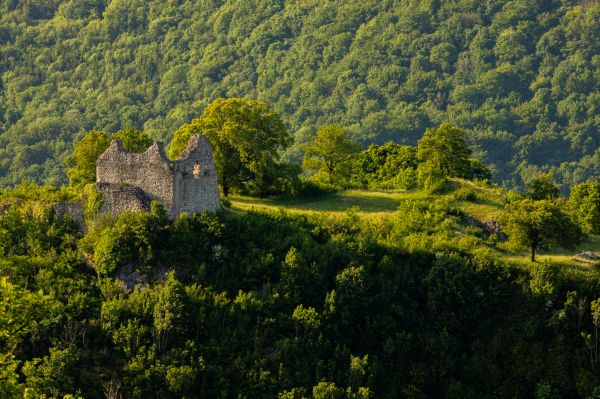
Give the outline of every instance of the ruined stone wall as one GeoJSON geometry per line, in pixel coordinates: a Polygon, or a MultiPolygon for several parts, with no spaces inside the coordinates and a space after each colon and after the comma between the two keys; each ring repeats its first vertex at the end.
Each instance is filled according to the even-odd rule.
{"type": "Polygon", "coordinates": [[[127,185],[141,189],[151,200],[158,200],[164,203],[167,209],[171,209],[173,204],[174,186],[173,171],[171,163],[165,155],[162,143],[154,143],[145,153],[129,153],[124,149],[120,140],[113,140],[106,151],[100,157],[97,162],[97,183],[108,183],[123,186],[127,185]]]}
{"type": "Polygon", "coordinates": [[[184,212],[192,213],[207,210],[214,211],[220,209],[220,201],[217,183],[217,175],[216,168],[214,163],[212,146],[206,137],[199,135],[195,135],[191,137],[186,149],[182,154],[179,160],[173,163],[175,175],[174,176],[174,195],[175,201],[173,205],[173,211],[175,215],[184,212]]]}
{"type": "Polygon", "coordinates": [[[97,161],[97,186],[105,200],[103,211],[110,210],[114,215],[127,210],[145,210],[151,200],[158,200],[165,204],[169,216],[172,220],[182,212],[197,213],[207,210],[214,211],[220,209],[220,202],[217,183],[217,173],[214,163],[212,146],[203,135],[193,135],[179,161],[171,161],[166,157],[162,143],[156,143],[143,153],[127,153],[120,140],[114,140],[97,161]]]}
{"type": "Polygon", "coordinates": [[[144,191],[139,188],[128,185],[113,184],[105,183],[97,183],[96,187],[101,194],[104,201],[98,213],[108,212],[117,215],[127,211],[149,211],[151,201],[144,191]]]}
{"type": "Polygon", "coordinates": [[[56,217],[60,219],[60,218],[67,217],[73,221],[77,226],[79,230],[83,232],[87,232],[87,228],[85,223],[84,214],[83,204],[80,200],[76,202],[58,202],[53,205],[53,210],[56,217]]]}

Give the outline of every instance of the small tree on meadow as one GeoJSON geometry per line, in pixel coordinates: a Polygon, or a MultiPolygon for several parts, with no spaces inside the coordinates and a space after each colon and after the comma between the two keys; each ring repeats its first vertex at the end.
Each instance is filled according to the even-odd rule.
{"type": "Polygon", "coordinates": [[[344,176],[344,169],[349,169],[353,158],[359,151],[359,145],[348,137],[346,130],[340,126],[336,125],[327,125],[320,128],[310,143],[304,147],[305,151],[303,166],[306,169],[318,170],[326,176],[328,183],[333,184],[339,179],[344,176]]]}
{"type": "Polygon", "coordinates": [[[535,262],[536,252],[541,248],[548,248],[555,246],[568,248],[573,246],[581,240],[581,232],[577,225],[556,205],[549,200],[539,200],[525,199],[518,201],[512,202],[506,206],[505,213],[502,218],[503,229],[508,236],[511,243],[518,248],[528,248],[531,252],[531,261],[535,262]]]}

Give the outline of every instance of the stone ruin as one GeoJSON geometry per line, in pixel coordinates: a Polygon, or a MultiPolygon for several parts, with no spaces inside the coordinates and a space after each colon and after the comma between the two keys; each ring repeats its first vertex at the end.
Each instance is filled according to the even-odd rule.
{"type": "Polygon", "coordinates": [[[217,184],[217,173],[214,163],[212,147],[207,138],[201,135],[193,135],[179,160],[172,161],[166,156],[162,142],[156,142],[143,153],[130,153],[125,150],[121,140],[113,140],[108,148],[99,158],[96,165],[96,186],[105,200],[99,212],[109,212],[115,215],[127,211],[149,211],[151,201],[156,200],[164,204],[170,219],[176,218],[181,212],[197,213],[220,210],[220,202],[217,184]]]}

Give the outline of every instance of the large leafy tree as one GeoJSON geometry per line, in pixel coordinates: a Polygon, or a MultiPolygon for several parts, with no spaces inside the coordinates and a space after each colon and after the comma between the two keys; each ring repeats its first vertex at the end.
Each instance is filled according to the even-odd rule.
{"type": "Polygon", "coordinates": [[[510,242],[516,247],[529,248],[531,252],[531,261],[535,262],[536,252],[541,248],[548,248],[552,246],[571,247],[581,239],[581,232],[577,225],[559,207],[549,200],[539,200],[525,199],[508,204],[502,219],[503,229],[509,237],[510,242]]]}
{"type": "Polygon", "coordinates": [[[416,170],[418,163],[415,147],[396,144],[391,142],[388,142],[383,145],[377,145],[373,144],[359,154],[356,159],[356,170],[352,180],[364,187],[376,189],[383,188],[389,188],[412,189],[416,184],[416,170]]]}
{"type": "Polygon", "coordinates": [[[359,152],[359,147],[357,143],[350,139],[346,131],[343,127],[336,125],[327,125],[320,128],[312,140],[305,148],[304,167],[308,169],[316,169],[323,173],[330,184],[333,184],[344,175],[344,169],[348,169],[350,162],[355,154],[359,152]]]}
{"type": "Polygon", "coordinates": [[[148,148],[152,143],[152,139],[145,133],[136,129],[127,128],[117,132],[109,137],[104,131],[91,131],[86,134],[81,141],[75,144],[72,156],[67,159],[67,162],[71,167],[66,171],[71,185],[80,187],[88,183],[94,182],[96,177],[96,161],[107,148],[112,140],[120,139],[123,143],[124,148],[131,152],[142,152],[148,148]]]}
{"type": "Polygon", "coordinates": [[[418,158],[424,163],[428,163],[428,169],[435,173],[445,177],[463,177],[468,171],[470,163],[469,158],[471,152],[465,141],[466,133],[462,130],[448,123],[444,123],[437,128],[427,129],[422,139],[418,141],[417,152],[418,158]]]}
{"type": "Polygon", "coordinates": [[[169,149],[169,157],[178,158],[185,148],[192,134],[200,133],[206,136],[214,147],[214,158],[224,196],[228,196],[232,188],[245,190],[255,188],[260,193],[264,193],[285,168],[280,162],[280,152],[291,144],[292,139],[279,115],[273,111],[264,102],[237,98],[225,99],[221,98],[216,100],[206,108],[202,116],[179,128],[175,134],[169,149]]]}
{"type": "Polygon", "coordinates": [[[569,200],[569,207],[572,209],[575,219],[579,225],[585,232],[595,234],[600,234],[600,183],[593,181],[587,181],[587,182],[577,185],[571,190],[571,194],[569,200]]]}

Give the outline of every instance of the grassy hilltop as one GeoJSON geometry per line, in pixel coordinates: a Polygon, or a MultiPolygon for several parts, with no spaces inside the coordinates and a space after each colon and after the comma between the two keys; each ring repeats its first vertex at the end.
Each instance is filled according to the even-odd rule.
{"type": "MultiPolygon", "coordinates": [[[[354,213],[364,220],[383,223],[390,218],[402,218],[402,213],[397,211],[400,204],[415,200],[422,201],[447,201],[448,206],[459,210],[463,216],[461,222],[457,227],[456,234],[473,234],[473,231],[464,231],[475,222],[483,223],[500,220],[506,201],[507,192],[502,189],[474,183],[466,180],[452,179],[450,192],[442,194],[431,194],[419,189],[407,191],[372,191],[351,189],[311,199],[279,198],[267,199],[236,195],[231,198],[231,211],[275,212],[282,211],[292,214],[312,217],[340,215],[349,212],[354,213]],[[460,188],[467,188],[472,198],[466,199],[460,197],[460,188]]],[[[600,247],[600,236],[589,235],[586,240],[575,248],[567,249],[555,248],[541,253],[540,261],[583,271],[595,269],[598,265],[592,261],[577,258],[573,255],[586,251],[597,251],[600,247]]],[[[509,262],[531,267],[527,251],[516,254],[496,241],[482,244],[493,250],[494,254],[509,262]]]]}

